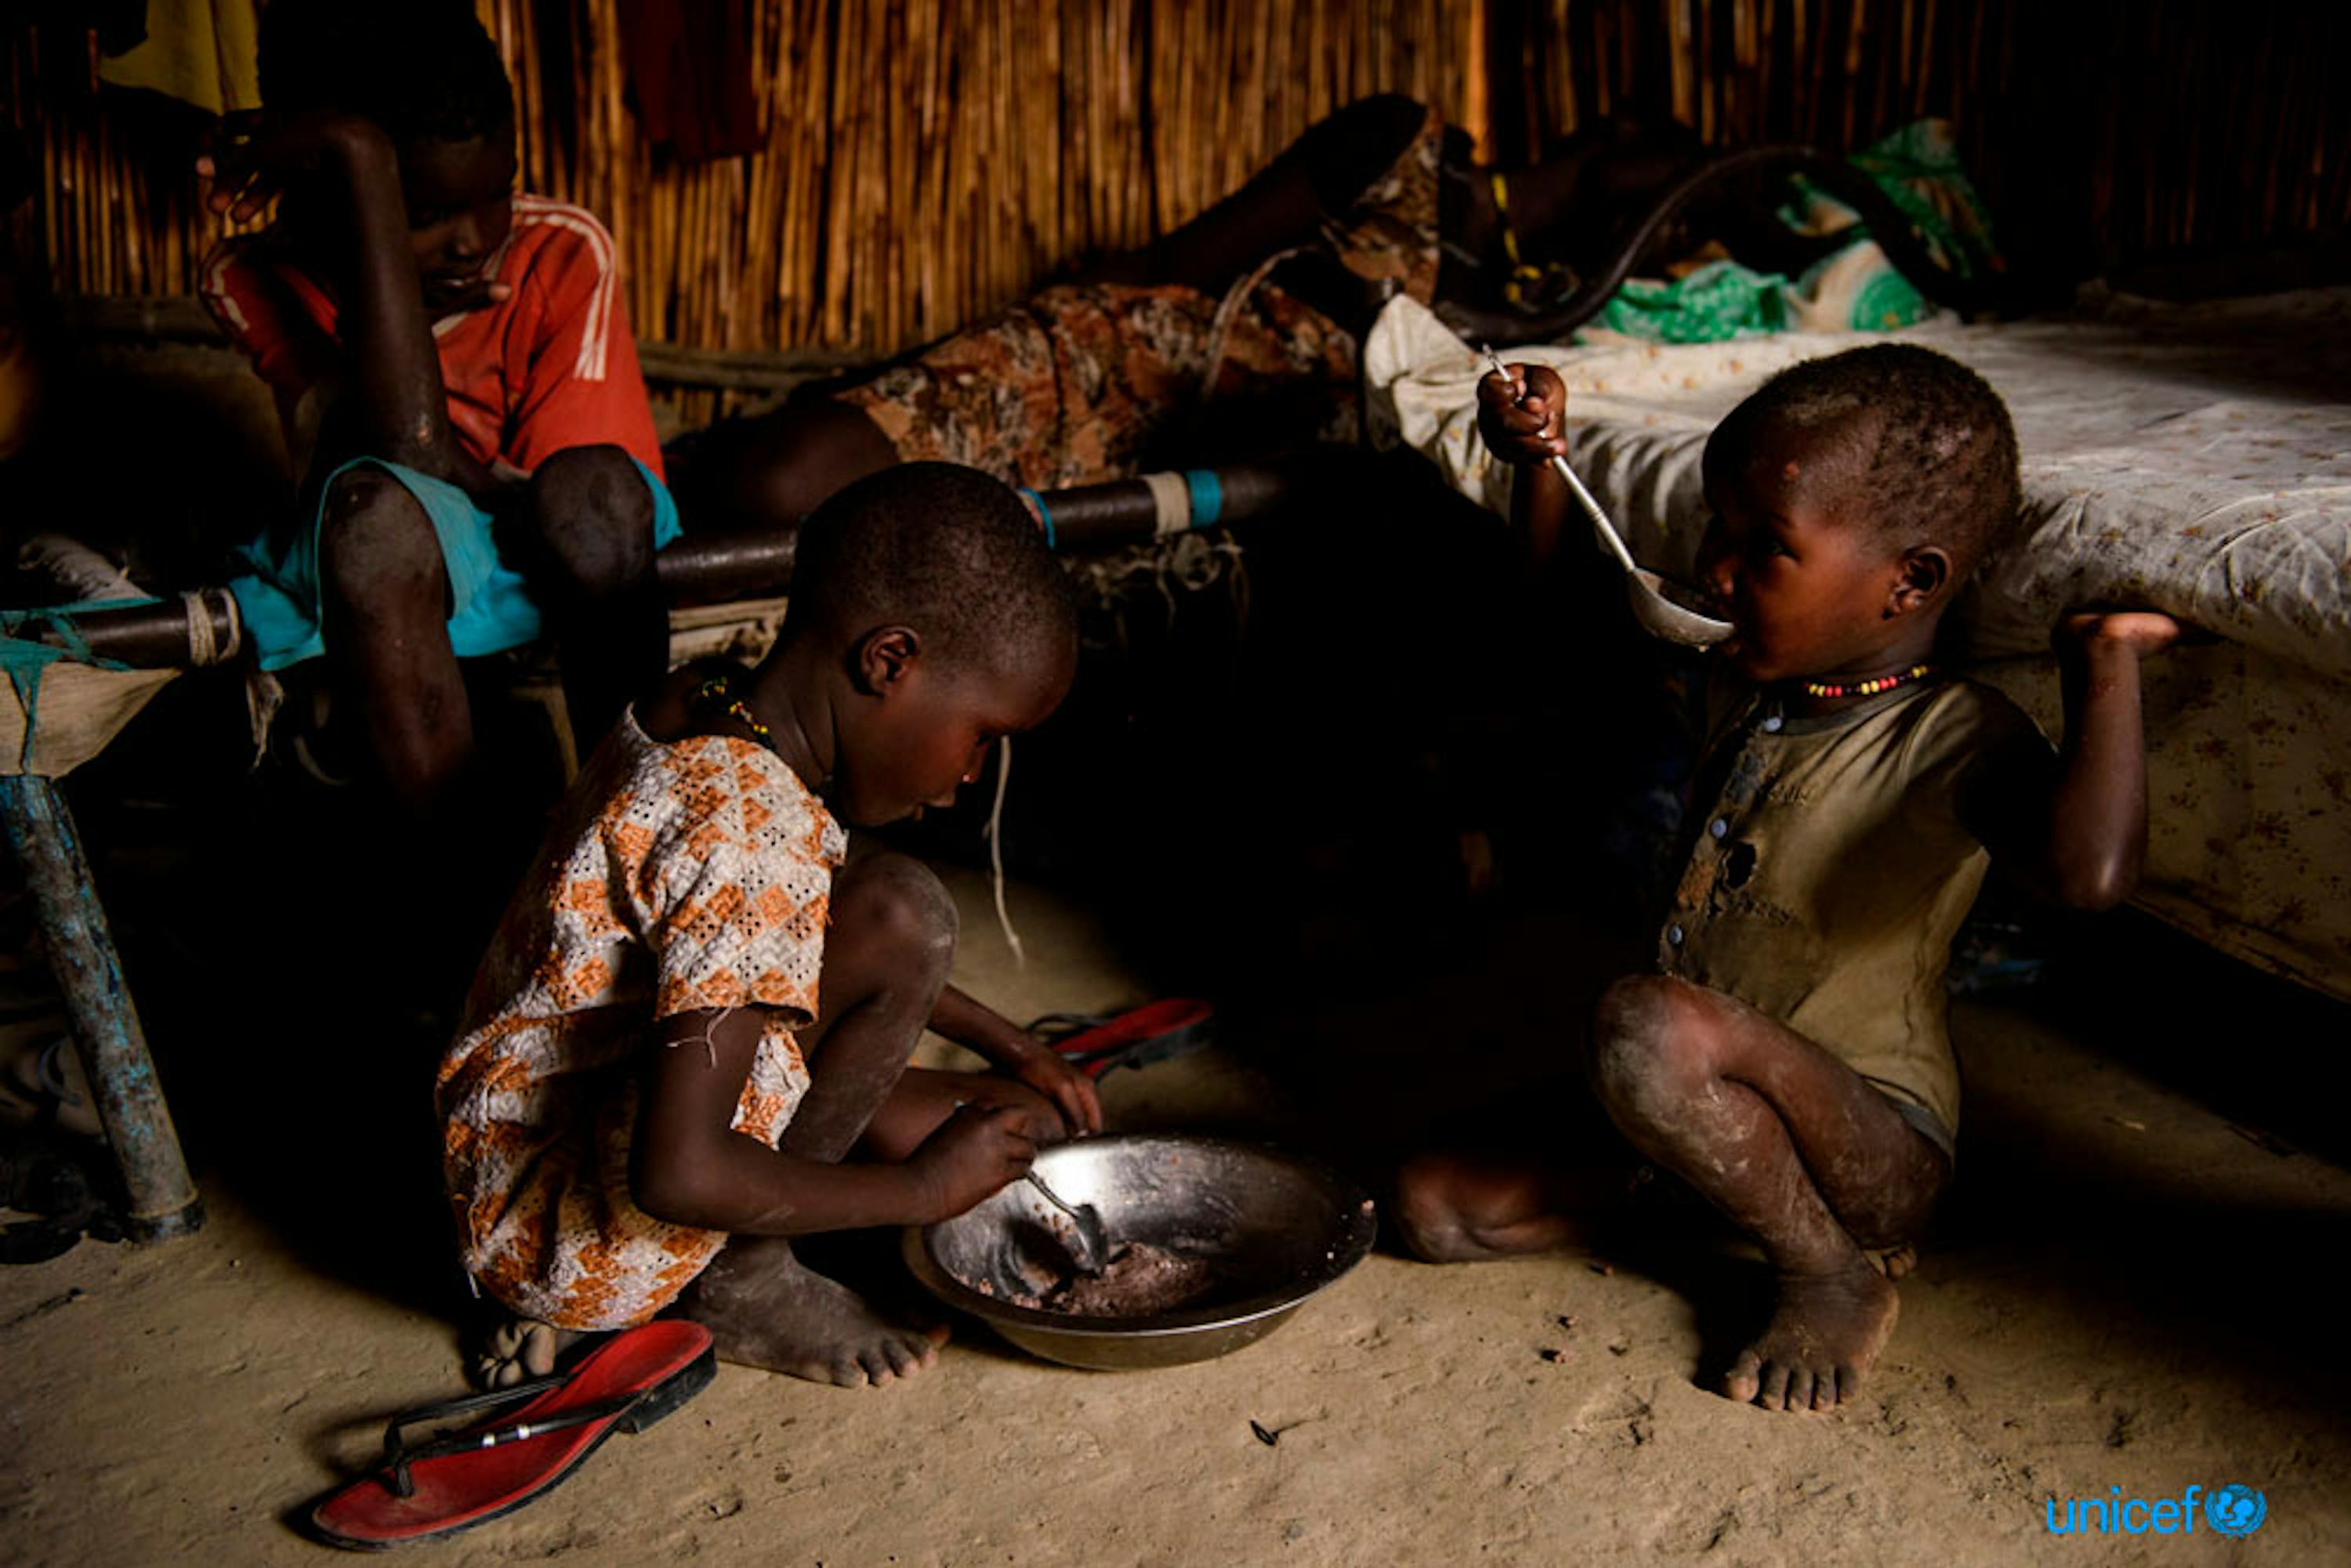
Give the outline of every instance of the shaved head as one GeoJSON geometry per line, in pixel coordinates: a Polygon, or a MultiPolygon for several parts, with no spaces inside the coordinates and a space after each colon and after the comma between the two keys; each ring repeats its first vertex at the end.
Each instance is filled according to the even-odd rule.
{"type": "Polygon", "coordinates": [[[839,491],[809,517],[800,532],[783,636],[789,641],[820,635],[846,643],[880,625],[904,624],[921,634],[926,653],[952,670],[976,668],[998,674],[1059,665],[1074,656],[1078,623],[1069,580],[1046,546],[1039,526],[1010,488],[977,469],[942,463],[915,463],[885,468],[839,491]]]}

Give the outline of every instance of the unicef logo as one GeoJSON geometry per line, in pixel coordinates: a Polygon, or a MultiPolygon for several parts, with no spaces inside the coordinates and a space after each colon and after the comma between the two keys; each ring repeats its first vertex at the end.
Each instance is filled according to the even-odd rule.
{"type": "Polygon", "coordinates": [[[2249,1535],[2261,1527],[2266,1518],[2266,1500],[2263,1493],[2241,1484],[2231,1484],[2210,1493],[2206,1500],[2206,1514],[2211,1528],[2223,1536],[2240,1538],[2249,1535]]]}
{"type": "Polygon", "coordinates": [[[2042,1514],[2046,1530],[2053,1535],[2096,1533],[2193,1535],[2199,1530],[2199,1516],[2221,1538],[2245,1538],[2265,1522],[2267,1508],[2265,1494],[2251,1487],[2232,1482],[2207,1494],[2201,1484],[2189,1484],[2179,1497],[2126,1496],[2119,1485],[2110,1487],[2106,1497],[2076,1497],[2061,1504],[2053,1493],[2046,1499],[2042,1514]]]}

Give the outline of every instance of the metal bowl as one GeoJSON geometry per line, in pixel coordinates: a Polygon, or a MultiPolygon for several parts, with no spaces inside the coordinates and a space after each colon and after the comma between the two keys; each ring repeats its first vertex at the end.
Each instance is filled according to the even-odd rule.
{"type": "Polygon", "coordinates": [[[1068,1222],[1027,1182],[1015,1182],[962,1216],[905,1231],[904,1253],[914,1276],[945,1304],[984,1321],[1007,1340],[1041,1357],[1073,1366],[1118,1371],[1173,1365],[1221,1356],[1270,1334],[1311,1297],[1349,1272],[1371,1249],[1377,1224],[1374,1204],[1358,1186],[1318,1162],[1252,1145],[1194,1136],[1123,1134],[1084,1139],[1048,1149],[1036,1161],[1036,1170],[1065,1200],[1097,1206],[1113,1243],[1144,1242],[1208,1261],[1208,1284],[1202,1294],[1174,1310],[1139,1318],[1081,1317],[1016,1303],[1069,1268],[1068,1222]]]}

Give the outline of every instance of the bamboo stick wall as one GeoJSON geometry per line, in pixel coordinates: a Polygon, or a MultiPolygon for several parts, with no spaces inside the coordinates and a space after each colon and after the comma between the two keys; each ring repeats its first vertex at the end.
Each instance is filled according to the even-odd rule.
{"type": "MultiPolygon", "coordinates": [[[[638,334],[702,347],[885,352],[936,336],[1017,298],[1065,262],[1143,243],[1224,195],[1322,114],[1368,92],[1402,90],[1461,113],[1477,0],[1222,0],[1213,5],[1114,0],[750,0],[754,88],[768,133],[765,152],[686,168],[653,158],[627,100],[615,0],[475,0],[516,81],[521,176],[527,187],[596,211],[617,235],[638,334]]],[[[18,38],[5,69],[20,125],[36,120],[49,178],[41,229],[60,289],[131,294],[187,292],[210,235],[193,212],[185,124],[166,153],[136,147],[113,103],[94,112],[75,81],[18,38]]]]}
{"type": "MultiPolygon", "coordinates": [[[[765,152],[685,169],[654,158],[638,132],[626,93],[614,0],[475,0],[511,65],[526,183],[598,211],[619,236],[639,335],[699,347],[879,354],[931,338],[1019,296],[1064,263],[1141,242],[1202,210],[1328,110],[1371,90],[1399,89],[1434,101],[1512,157],[1595,118],[1628,109],[1676,113],[1716,142],[1799,139],[1834,148],[1861,144],[1924,112],[1954,118],[2012,253],[2076,275],[2170,246],[2220,247],[2343,230],[2351,217],[2351,95],[2327,92],[2351,6],[2223,6],[2215,0],[751,0],[754,86],[768,131],[765,152]]],[[[35,231],[60,290],[120,295],[186,293],[213,231],[193,203],[192,119],[110,92],[94,103],[79,39],[16,24],[0,35],[0,83],[42,170],[35,231]]]]}

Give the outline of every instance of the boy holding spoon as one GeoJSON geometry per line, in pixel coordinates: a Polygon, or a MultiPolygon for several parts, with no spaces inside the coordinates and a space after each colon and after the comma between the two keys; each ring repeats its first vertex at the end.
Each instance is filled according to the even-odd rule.
{"type": "MultiPolygon", "coordinates": [[[[2026,717],[1996,691],[1938,668],[1937,629],[1959,590],[2011,528],[2020,505],[2017,445],[2006,410],[1989,384],[1955,361],[1916,346],[1879,344],[1790,368],[1734,410],[1709,437],[1703,472],[1713,517],[1698,558],[1699,586],[1731,633],[1717,646],[1686,866],[1656,929],[1653,969],[1611,986],[1593,1013],[1585,1067],[1601,1104],[1637,1155],[1683,1181],[1760,1244],[1777,1277],[1772,1316],[1724,1378],[1726,1395],[1776,1409],[1827,1409],[1851,1396],[1889,1338],[1898,1309],[1895,1287],[1870,1258],[1912,1243],[1952,1174],[1959,1089],[1942,986],[1950,942],[1992,860],[2040,894],[2074,907],[2110,908],[2136,885],[2147,828],[2138,662],[2177,640],[2179,625],[2158,612],[2073,612],[2057,629],[2066,695],[2065,744],[2054,756],[2026,717]]],[[[1583,1152],[1583,1161],[1429,1154],[1402,1172],[1398,1207],[1408,1242],[1430,1260],[1489,1260],[1572,1244],[1616,1162],[1583,1152]]],[[[1563,383],[1547,368],[1519,366],[1479,383],[1479,428],[1490,450],[1522,467],[1512,511],[1535,570],[1592,559],[1557,545],[1581,514],[1552,460],[1565,455],[1563,383]]]]}

